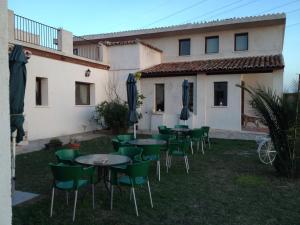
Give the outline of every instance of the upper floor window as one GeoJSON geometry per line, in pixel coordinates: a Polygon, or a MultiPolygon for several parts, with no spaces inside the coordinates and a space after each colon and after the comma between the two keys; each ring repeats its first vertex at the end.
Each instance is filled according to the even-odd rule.
{"type": "Polygon", "coordinates": [[[218,53],[219,51],[219,36],[209,36],[211,37],[206,37],[205,40],[205,53],[218,53]]]}
{"type": "Polygon", "coordinates": [[[179,56],[191,55],[190,54],[190,39],[183,39],[179,40],[179,56]]]}
{"type": "Polygon", "coordinates": [[[165,108],[164,95],[164,84],[155,84],[155,111],[160,112],[164,112],[165,108]]]}
{"type": "Polygon", "coordinates": [[[48,104],[48,78],[36,77],[36,105],[39,106],[47,106],[48,104]]]}
{"type": "Polygon", "coordinates": [[[228,90],[228,83],[226,82],[214,82],[214,106],[227,106],[228,90]]]}
{"type": "Polygon", "coordinates": [[[91,95],[90,97],[91,90],[90,89],[91,84],[87,83],[79,82],[75,82],[75,104],[78,105],[90,105],[91,101],[90,100],[91,95]]]}
{"type": "Polygon", "coordinates": [[[244,51],[248,50],[248,33],[237,33],[239,34],[235,34],[235,51],[244,51]]]}
{"type": "Polygon", "coordinates": [[[194,110],[194,103],[193,105],[194,101],[194,83],[189,83],[189,103],[188,107],[190,112],[193,112],[194,110]]]}

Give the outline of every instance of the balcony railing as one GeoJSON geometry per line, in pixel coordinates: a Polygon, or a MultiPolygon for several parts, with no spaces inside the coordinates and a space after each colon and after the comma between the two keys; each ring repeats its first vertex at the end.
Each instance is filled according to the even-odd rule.
{"type": "Polygon", "coordinates": [[[73,54],[78,56],[94,60],[99,61],[101,61],[100,46],[99,44],[78,36],[73,36],[73,54]]]}
{"type": "Polygon", "coordinates": [[[40,23],[24,17],[15,14],[14,17],[14,22],[15,26],[14,31],[14,36],[15,40],[16,40],[36,45],[55,50],[59,50],[58,45],[58,34],[59,30],[56,28],[40,23]]]}

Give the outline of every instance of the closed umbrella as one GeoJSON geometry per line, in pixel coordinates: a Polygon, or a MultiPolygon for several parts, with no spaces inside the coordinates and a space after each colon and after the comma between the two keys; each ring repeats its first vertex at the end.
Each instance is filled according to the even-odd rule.
{"type": "Polygon", "coordinates": [[[138,118],[136,109],[137,103],[137,91],[136,82],[135,78],[133,74],[129,74],[127,81],[127,98],[129,110],[128,114],[128,118],[129,124],[134,126],[134,138],[136,138],[136,123],[138,122],[138,118]]]}
{"type": "Polygon", "coordinates": [[[184,120],[186,125],[186,120],[188,120],[189,116],[188,104],[189,102],[189,85],[188,80],[184,80],[182,86],[182,101],[183,107],[181,111],[180,118],[180,120],[184,120]]]}
{"type": "Polygon", "coordinates": [[[24,101],[26,82],[26,68],[25,64],[27,63],[27,59],[24,53],[23,46],[16,45],[12,51],[9,57],[10,81],[9,85],[10,97],[10,109],[11,121],[10,119],[11,127],[11,133],[17,132],[16,141],[14,136],[13,140],[12,165],[12,173],[13,181],[15,178],[15,144],[23,140],[23,136],[25,135],[23,127],[24,118],[23,114],[24,110],[24,101]]]}

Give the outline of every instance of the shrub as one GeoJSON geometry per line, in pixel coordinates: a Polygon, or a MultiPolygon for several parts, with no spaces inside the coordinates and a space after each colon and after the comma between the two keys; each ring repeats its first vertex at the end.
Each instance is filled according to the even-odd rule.
{"type": "Polygon", "coordinates": [[[96,106],[96,114],[97,120],[98,122],[102,120],[103,118],[104,124],[99,124],[102,125],[106,126],[109,128],[115,133],[119,133],[120,130],[124,130],[124,131],[128,129],[128,107],[126,103],[122,102],[119,100],[114,100],[109,102],[105,101],[100,104],[96,106]]]}
{"type": "Polygon", "coordinates": [[[273,164],[279,174],[289,177],[296,177],[296,166],[297,154],[299,154],[300,144],[300,109],[299,111],[300,103],[300,92],[292,97],[279,96],[270,89],[266,89],[262,87],[255,88],[236,85],[247,91],[251,97],[250,103],[256,111],[257,115],[261,118],[261,122],[268,127],[273,144],[276,151],[277,155],[273,164]]]}

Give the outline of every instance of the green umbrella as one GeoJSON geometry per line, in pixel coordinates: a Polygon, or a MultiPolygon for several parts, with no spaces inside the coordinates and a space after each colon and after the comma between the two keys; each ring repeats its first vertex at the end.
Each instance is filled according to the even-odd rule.
{"type": "Polygon", "coordinates": [[[15,182],[15,153],[16,143],[22,141],[25,134],[23,127],[24,118],[23,114],[24,110],[24,101],[26,82],[26,68],[25,64],[27,63],[27,59],[24,53],[23,46],[16,45],[11,53],[9,57],[10,81],[9,85],[10,99],[10,113],[11,133],[17,131],[17,137],[12,139],[13,140],[12,147],[12,190],[14,190],[15,182]]]}
{"type": "Polygon", "coordinates": [[[182,85],[182,99],[183,107],[180,115],[180,119],[185,121],[188,120],[189,116],[189,111],[188,107],[189,99],[189,85],[188,80],[184,80],[183,84],[182,85]]]}
{"type": "Polygon", "coordinates": [[[10,95],[10,103],[11,125],[11,133],[17,130],[17,137],[16,139],[17,143],[23,140],[23,136],[25,135],[23,127],[24,118],[23,114],[24,110],[24,101],[26,82],[26,68],[25,64],[27,63],[27,59],[24,53],[23,46],[16,45],[11,53],[9,57],[10,81],[9,87],[10,95]]]}
{"type": "Polygon", "coordinates": [[[134,75],[130,73],[127,80],[127,95],[129,111],[128,114],[128,118],[129,124],[133,124],[134,128],[134,136],[136,139],[136,126],[135,126],[138,121],[137,110],[136,112],[137,100],[137,92],[136,81],[134,75]]]}

